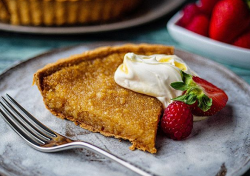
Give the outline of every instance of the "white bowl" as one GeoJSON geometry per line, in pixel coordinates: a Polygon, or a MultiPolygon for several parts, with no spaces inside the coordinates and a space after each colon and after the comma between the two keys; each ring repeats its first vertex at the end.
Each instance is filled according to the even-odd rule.
{"type": "Polygon", "coordinates": [[[167,28],[169,32],[170,35],[178,42],[192,49],[196,49],[197,51],[201,51],[212,57],[219,59],[219,61],[223,62],[223,63],[244,68],[250,68],[250,49],[246,49],[244,48],[238,47],[224,43],[208,38],[190,31],[184,28],[177,25],[176,24],[182,16],[181,12],[179,12],[171,18],[167,24],[167,28]]]}

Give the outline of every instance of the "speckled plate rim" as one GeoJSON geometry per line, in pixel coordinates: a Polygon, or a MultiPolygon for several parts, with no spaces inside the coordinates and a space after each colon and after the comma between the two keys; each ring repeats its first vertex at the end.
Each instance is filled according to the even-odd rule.
{"type": "MultiPolygon", "coordinates": [[[[60,48],[48,51],[48,52],[43,53],[31,58],[18,62],[17,62],[5,70],[1,73],[0,74],[0,82],[6,76],[11,73],[16,69],[20,69],[24,66],[23,65],[27,64],[32,61],[33,62],[43,57],[48,56],[54,55],[57,53],[63,52],[74,49],[74,48],[83,46],[87,46],[90,48],[95,48],[103,46],[109,46],[120,45],[125,44],[130,42],[122,42],[118,41],[114,42],[115,41],[111,42],[106,41],[108,42],[99,42],[89,43],[60,48]]],[[[205,60],[203,61],[205,62],[212,65],[217,69],[227,74],[229,78],[241,87],[246,93],[250,95],[250,85],[234,73],[225,67],[218,63],[214,61],[207,59],[204,57],[185,51],[179,49],[175,49],[175,54],[187,54],[191,56],[191,58],[194,57],[198,57],[205,60]]],[[[249,170],[250,166],[250,157],[249,155],[246,163],[240,168],[234,172],[235,174],[233,175],[237,176],[241,176],[242,175],[249,170]]],[[[5,176],[4,174],[0,172],[0,175],[4,175],[5,176]]],[[[138,42],[134,42],[132,43],[136,43],[138,42]]],[[[143,43],[145,42],[141,42],[139,43],[143,43]]],[[[148,43],[150,44],[151,43],[147,42],[148,43]]]]}
{"type": "MultiPolygon", "coordinates": [[[[111,23],[99,25],[82,26],[64,27],[44,27],[22,26],[15,26],[10,24],[2,23],[0,21],[0,29],[2,30],[14,32],[28,33],[41,34],[69,34],[90,33],[94,33],[101,32],[110,31],[128,28],[136,26],[141,25],[159,18],[171,12],[185,2],[187,0],[162,0],[160,1],[155,1],[153,2],[158,4],[150,7],[149,5],[149,9],[138,16],[134,15],[135,16],[132,15],[129,19],[118,22],[111,23]]],[[[147,0],[148,2],[152,0],[147,0]]]]}

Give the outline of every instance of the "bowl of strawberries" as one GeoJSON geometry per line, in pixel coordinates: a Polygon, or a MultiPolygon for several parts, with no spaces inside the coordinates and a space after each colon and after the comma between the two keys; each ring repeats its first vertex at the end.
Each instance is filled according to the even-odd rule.
{"type": "Polygon", "coordinates": [[[202,52],[220,62],[244,68],[250,68],[250,0],[200,0],[195,3],[187,4],[181,11],[176,14],[168,21],[167,26],[169,33],[177,42],[196,50],[202,52]]]}

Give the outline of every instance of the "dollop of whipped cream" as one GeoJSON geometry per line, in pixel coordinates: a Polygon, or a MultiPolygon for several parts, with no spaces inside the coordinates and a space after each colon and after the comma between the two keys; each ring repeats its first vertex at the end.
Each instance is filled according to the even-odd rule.
{"type": "Polygon", "coordinates": [[[137,55],[133,53],[127,53],[124,57],[123,63],[117,69],[115,73],[114,78],[116,83],[123,87],[134,91],[140,93],[155,97],[160,101],[161,101],[165,109],[172,101],[171,99],[181,95],[183,91],[175,90],[169,85],[174,82],[178,82],[182,81],[180,70],[192,75],[196,75],[196,73],[190,69],[184,61],[180,58],[175,55],[168,55],[158,54],[147,56],[141,55],[137,55]]]}

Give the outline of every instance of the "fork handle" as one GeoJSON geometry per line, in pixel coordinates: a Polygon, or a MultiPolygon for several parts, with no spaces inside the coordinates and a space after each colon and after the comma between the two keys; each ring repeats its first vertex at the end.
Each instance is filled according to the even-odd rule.
{"type": "Polygon", "coordinates": [[[145,171],[137,166],[134,165],[124,160],[119,157],[112,154],[94,145],[86,142],[80,141],[73,141],[75,142],[65,144],[59,148],[58,148],[53,151],[56,151],[68,149],[79,148],[83,148],[88,149],[98,154],[99,154],[103,155],[112,160],[115,161],[120,164],[131,170],[140,175],[145,176],[153,176],[155,175],[150,173],[146,171],[145,171]]]}

